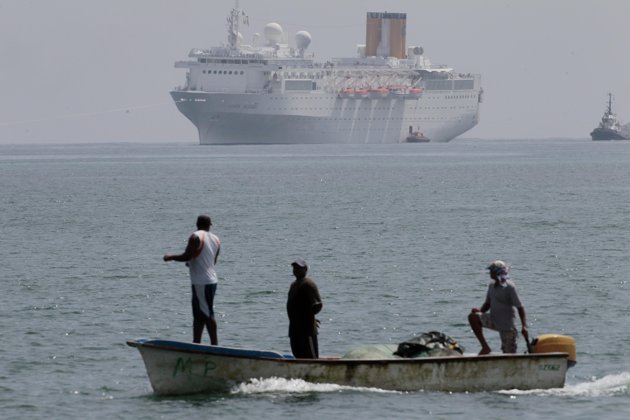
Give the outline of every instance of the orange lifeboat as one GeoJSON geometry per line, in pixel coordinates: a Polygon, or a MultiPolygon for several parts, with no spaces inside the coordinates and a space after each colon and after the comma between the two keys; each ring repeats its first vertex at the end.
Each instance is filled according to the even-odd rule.
{"type": "Polygon", "coordinates": [[[339,91],[339,95],[337,95],[341,98],[351,98],[355,96],[355,89],[351,88],[343,88],[339,91]]]}
{"type": "Polygon", "coordinates": [[[368,89],[370,97],[375,98],[382,98],[388,96],[390,92],[388,88],[382,87],[378,87],[376,88],[372,88],[368,89]]]}
{"type": "Polygon", "coordinates": [[[355,90],[355,97],[359,98],[363,98],[368,97],[369,93],[368,89],[360,88],[356,89],[355,90]]]}
{"type": "Polygon", "coordinates": [[[423,89],[418,87],[413,87],[408,90],[409,97],[410,96],[414,98],[418,98],[422,95],[423,91],[423,89]]]}
{"type": "Polygon", "coordinates": [[[407,89],[406,86],[402,85],[391,85],[387,87],[387,88],[391,94],[396,95],[403,95],[405,94],[407,89]]]}

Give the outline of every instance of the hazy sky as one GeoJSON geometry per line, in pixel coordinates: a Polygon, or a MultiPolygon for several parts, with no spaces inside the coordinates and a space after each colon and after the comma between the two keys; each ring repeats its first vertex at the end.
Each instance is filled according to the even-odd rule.
{"type": "MultiPolygon", "coordinates": [[[[615,94],[614,108],[624,123],[630,122],[630,1],[622,0],[441,0],[243,0],[239,2],[250,18],[250,26],[241,29],[246,42],[268,22],[278,21],[289,34],[290,45],[297,30],[308,30],[314,38],[309,49],[319,59],[355,55],[356,45],[364,43],[366,11],[407,12],[407,45],[421,45],[433,63],[447,64],[462,72],[481,73],[484,94],[479,125],[462,137],[505,138],[587,137],[602,115],[609,90],[615,94]]],[[[185,80],[185,69],[174,69],[173,62],[186,59],[190,48],[206,48],[226,41],[225,18],[234,4],[233,0],[0,0],[0,144],[124,142],[197,142],[196,128],[178,112],[167,92],[185,80]]]]}

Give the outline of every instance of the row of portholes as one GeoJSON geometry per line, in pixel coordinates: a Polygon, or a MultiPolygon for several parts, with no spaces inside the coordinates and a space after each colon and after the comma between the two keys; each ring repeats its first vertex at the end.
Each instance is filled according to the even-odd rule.
{"type": "MultiPolygon", "coordinates": [[[[281,107],[277,108],[272,108],[281,111],[290,111],[294,110],[307,111],[331,111],[329,110],[346,112],[363,111],[381,110],[390,111],[390,109],[377,107],[373,108],[365,108],[361,107],[357,108],[348,107],[344,108],[338,107],[298,107],[294,108],[281,107]]],[[[409,108],[409,110],[428,110],[451,109],[474,109],[477,107],[471,106],[460,106],[458,107],[417,107],[409,108]]],[[[391,111],[395,112],[397,111],[391,108],[391,111]]]]}
{"type": "MultiPolygon", "coordinates": [[[[463,120],[465,116],[459,115],[460,116],[446,117],[431,117],[431,116],[419,118],[418,117],[400,118],[337,118],[331,117],[323,118],[323,120],[334,121],[359,121],[374,122],[378,125],[378,121],[419,121],[435,121],[458,120],[463,120]]],[[[312,119],[314,117],[294,117],[298,120],[303,120],[307,121],[312,119]]]]}
{"type": "MultiPolygon", "coordinates": [[[[233,75],[238,75],[239,73],[238,71],[231,71],[224,70],[226,71],[218,70],[219,71],[215,70],[214,71],[208,70],[209,71],[203,70],[202,73],[205,74],[226,74],[230,75],[235,74],[233,75]]],[[[240,75],[243,75],[244,73],[245,72],[241,70],[240,73],[240,75]]]]}

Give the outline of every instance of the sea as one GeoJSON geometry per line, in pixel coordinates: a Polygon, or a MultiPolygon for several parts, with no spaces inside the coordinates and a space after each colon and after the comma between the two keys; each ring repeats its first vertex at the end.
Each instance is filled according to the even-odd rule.
{"type": "MultiPolygon", "coordinates": [[[[2,284],[0,303],[0,416],[4,419],[75,418],[171,419],[194,418],[239,419],[391,419],[435,418],[440,419],[630,419],[630,142],[594,142],[584,139],[460,140],[442,144],[213,146],[185,144],[0,145],[0,257],[2,284]],[[577,365],[568,371],[564,389],[461,393],[392,391],[290,380],[253,378],[221,394],[155,397],[139,352],[125,343],[129,339],[150,338],[192,341],[189,279],[185,264],[162,261],[164,253],[182,253],[199,214],[209,214],[222,245],[217,268],[219,281],[215,303],[220,345],[290,352],[285,304],[292,275],[290,264],[298,255],[306,259],[323,300],[319,340],[321,356],[339,355],[364,344],[399,343],[421,332],[442,331],[474,354],[480,347],[467,323],[467,314],[483,302],[489,278],[486,266],[496,258],[506,261],[527,313],[531,337],[551,333],[573,336],[577,344],[577,365]]],[[[493,351],[500,351],[498,334],[486,333],[493,351]]],[[[519,352],[525,352],[525,341],[519,340],[519,352]]]]}

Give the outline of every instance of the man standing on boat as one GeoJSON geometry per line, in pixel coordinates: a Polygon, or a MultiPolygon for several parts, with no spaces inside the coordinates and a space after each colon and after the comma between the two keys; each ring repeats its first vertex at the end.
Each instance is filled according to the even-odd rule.
{"type": "Polygon", "coordinates": [[[210,217],[206,215],[200,215],[197,219],[197,231],[193,232],[189,238],[187,246],[184,253],[178,255],[172,254],[167,254],[163,256],[164,261],[176,261],[185,262],[189,269],[192,288],[193,334],[193,343],[200,343],[204,328],[207,328],[212,345],[218,345],[217,326],[213,309],[213,303],[218,281],[215,269],[220,249],[220,239],[210,231],[212,225],[210,217]]]}
{"type": "Polygon", "coordinates": [[[296,279],[291,285],[288,295],[287,306],[287,311],[289,319],[289,334],[292,353],[297,358],[309,358],[314,359],[319,357],[318,349],[317,330],[319,321],[314,316],[322,310],[322,304],[318,289],[314,281],[306,276],[308,269],[307,265],[303,258],[299,257],[292,263],[293,273],[296,279]]]}
{"type": "Polygon", "coordinates": [[[514,284],[508,275],[509,268],[502,260],[496,260],[487,267],[493,281],[489,284],[485,301],[480,309],[474,307],[468,317],[469,323],[482,347],[479,355],[489,354],[491,350],[483,334],[483,327],[498,331],[501,339],[503,353],[516,353],[518,333],[515,324],[515,316],[514,307],[518,312],[522,326],[522,335],[528,343],[529,341],[525,310],[519,298],[514,284]]]}

